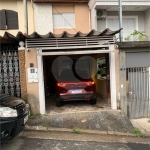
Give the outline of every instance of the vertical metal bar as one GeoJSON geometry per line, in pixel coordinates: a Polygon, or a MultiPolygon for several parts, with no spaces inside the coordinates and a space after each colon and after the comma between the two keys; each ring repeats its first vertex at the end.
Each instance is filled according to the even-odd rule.
{"type": "Polygon", "coordinates": [[[147,79],[147,99],[149,99],[149,87],[148,89],[149,85],[149,81],[148,83],[149,79],[149,69],[148,67],[147,79]]]}
{"type": "Polygon", "coordinates": [[[141,68],[140,71],[140,79],[141,87],[139,87],[140,91],[141,91],[141,95],[139,103],[140,107],[139,105],[139,117],[142,117],[143,105],[144,101],[143,92],[143,80],[144,82],[143,78],[144,80],[143,75],[143,68],[141,68]]]}
{"type": "Polygon", "coordinates": [[[28,34],[28,13],[27,4],[27,0],[23,0],[24,10],[24,29],[25,31],[24,32],[28,34]]]}
{"type": "Polygon", "coordinates": [[[133,100],[137,100],[138,98],[138,91],[137,93],[138,87],[138,70],[139,69],[135,68],[135,82],[136,80],[134,89],[135,93],[135,99],[133,100]]]}
{"type": "Polygon", "coordinates": [[[140,88],[141,84],[140,83],[140,68],[138,68],[138,81],[137,79],[138,83],[138,92],[137,90],[138,96],[138,100],[139,100],[141,95],[140,88]]]}
{"type": "Polygon", "coordinates": [[[142,99],[143,103],[142,116],[143,117],[144,117],[144,113],[146,100],[146,91],[145,84],[146,86],[145,81],[146,81],[145,78],[146,72],[146,68],[144,68],[143,73],[143,101],[142,99]]]}
{"type": "Polygon", "coordinates": [[[148,113],[148,117],[150,117],[150,68],[149,66],[149,70],[148,73],[149,71],[148,78],[148,84],[149,94],[148,92],[149,95],[148,100],[149,98],[148,102],[149,101],[148,113]]]}
{"type": "MultiPolygon", "coordinates": [[[[119,28],[122,28],[122,0],[118,0],[119,6],[119,28]]],[[[123,41],[123,31],[121,30],[119,34],[120,40],[120,42],[123,41]]]]}
{"type": "Polygon", "coordinates": [[[134,96],[134,100],[136,100],[135,97],[135,84],[134,80],[135,78],[135,74],[136,68],[133,68],[133,79],[132,77],[133,86],[134,96]]]}
{"type": "Polygon", "coordinates": [[[146,92],[145,87],[145,78],[146,72],[146,68],[144,68],[145,70],[143,72],[143,84],[144,82],[143,87],[144,87],[143,90],[144,93],[143,98],[146,99],[145,90],[146,92]]]}
{"type": "Polygon", "coordinates": [[[143,67],[141,70],[141,80],[142,90],[141,88],[142,95],[142,99],[140,100],[144,99],[143,92],[144,88],[143,84],[144,84],[143,71],[143,67]],[[142,81],[142,79],[143,79],[143,80],[142,81]]]}

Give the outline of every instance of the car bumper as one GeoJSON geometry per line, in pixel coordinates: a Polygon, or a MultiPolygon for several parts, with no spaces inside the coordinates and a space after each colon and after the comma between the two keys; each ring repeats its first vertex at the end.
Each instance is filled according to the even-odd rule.
{"type": "Polygon", "coordinates": [[[58,95],[58,100],[61,101],[71,101],[82,100],[86,100],[95,99],[96,98],[96,94],[76,94],[72,95],[65,95],[61,96],[63,95],[59,96],[58,95]]]}
{"type": "Polygon", "coordinates": [[[26,122],[24,122],[28,120],[27,119],[29,112],[27,109],[24,114],[14,119],[4,120],[0,120],[0,142],[2,143],[6,142],[16,136],[24,129],[25,125],[26,122]]]}

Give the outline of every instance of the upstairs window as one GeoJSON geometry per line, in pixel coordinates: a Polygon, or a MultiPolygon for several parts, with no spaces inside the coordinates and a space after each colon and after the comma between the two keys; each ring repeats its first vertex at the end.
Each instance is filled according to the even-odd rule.
{"type": "Polygon", "coordinates": [[[74,13],[61,13],[59,14],[53,14],[53,16],[54,28],[75,28],[75,18],[74,13]]]}
{"type": "MultiPolygon", "coordinates": [[[[125,38],[131,34],[136,30],[137,30],[136,23],[136,18],[124,18],[122,19],[123,31],[123,39],[125,42],[125,38]]],[[[118,18],[108,18],[107,20],[108,28],[109,28],[113,31],[120,29],[119,28],[119,22],[118,18]]],[[[119,38],[119,34],[117,34],[116,37],[119,38]]]]}
{"type": "Polygon", "coordinates": [[[2,9],[4,10],[0,10],[0,30],[16,29],[20,28],[18,26],[18,13],[14,11],[10,10],[8,10],[2,9]]]}

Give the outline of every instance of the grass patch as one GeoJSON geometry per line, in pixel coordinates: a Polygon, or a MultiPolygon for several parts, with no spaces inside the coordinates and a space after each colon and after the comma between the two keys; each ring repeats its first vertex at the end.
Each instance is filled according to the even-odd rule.
{"type": "Polygon", "coordinates": [[[44,125],[42,126],[47,128],[47,130],[52,127],[48,125],[44,125]]]}
{"type": "Polygon", "coordinates": [[[120,136],[116,133],[114,133],[115,136],[120,136]]]}
{"type": "Polygon", "coordinates": [[[39,113],[35,114],[31,114],[27,117],[30,119],[32,119],[36,116],[40,117],[43,116],[39,113]]]}
{"type": "Polygon", "coordinates": [[[28,117],[28,119],[32,119],[33,117],[33,115],[31,113],[28,117]]]}
{"type": "Polygon", "coordinates": [[[147,121],[150,123],[150,120],[147,121]]]}
{"type": "Polygon", "coordinates": [[[137,129],[134,129],[133,133],[140,137],[145,137],[145,134],[142,133],[140,129],[136,128],[137,129]]]}
{"type": "Polygon", "coordinates": [[[41,117],[41,114],[39,113],[38,112],[35,116],[41,117]]]}
{"type": "Polygon", "coordinates": [[[74,134],[80,133],[79,129],[77,128],[73,128],[71,131],[71,133],[76,133],[74,134]]]}

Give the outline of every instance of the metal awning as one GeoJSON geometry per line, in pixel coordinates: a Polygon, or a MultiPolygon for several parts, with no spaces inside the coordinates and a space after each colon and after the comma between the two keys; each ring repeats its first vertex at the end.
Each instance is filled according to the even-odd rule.
{"type": "Polygon", "coordinates": [[[87,53],[85,54],[94,53],[106,53],[111,52],[109,46],[116,43],[116,39],[114,35],[120,32],[121,29],[114,31],[112,31],[108,28],[100,32],[93,30],[92,29],[89,33],[85,34],[81,32],[77,32],[76,34],[69,34],[69,33],[65,31],[61,34],[54,34],[51,32],[45,35],[41,35],[36,32],[35,32],[30,35],[25,35],[21,32],[20,32],[15,36],[14,36],[7,32],[5,32],[4,36],[0,38],[4,41],[8,40],[10,42],[18,42],[23,41],[25,42],[25,46],[27,49],[36,48],[39,50],[39,54],[42,55],[47,55],[52,54],[50,55],[56,54],[54,55],[67,54],[76,54],[87,53]]]}
{"type": "Polygon", "coordinates": [[[77,38],[89,38],[102,37],[100,38],[105,37],[112,37],[116,34],[120,32],[121,29],[114,31],[112,31],[108,28],[107,28],[101,32],[95,31],[96,30],[91,30],[89,33],[85,34],[81,32],[80,31],[75,34],[71,34],[65,31],[61,34],[55,34],[51,32],[47,33],[49,34],[41,35],[36,32],[31,33],[33,34],[27,35],[23,34],[22,32],[18,32],[16,36],[13,35],[8,32],[5,32],[3,36],[0,36],[0,44],[7,43],[19,43],[20,41],[24,41],[25,43],[25,40],[29,40],[27,41],[34,40],[48,40],[48,39],[53,41],[54,40],[61,39],[65,40],[65,39],[69,38],[73,40],[77,38]]]}
{"type": "Polygon", "coordinates": [[[101,47],[105,47],[105,45],[115,44],[115,41],[113,36],[105,36],[101,37],[95,36],[97,37],[81,37],[65,38],[66,39],[62,38],[47,39],[49,38],[41,39],[26,39],[26,48],[38,48],[42,49],[53,50],[68,49],[92,49],[90,48],[96,49],[101,47]],[[102,45],[104,46],[99,46],[102,45]]]}

